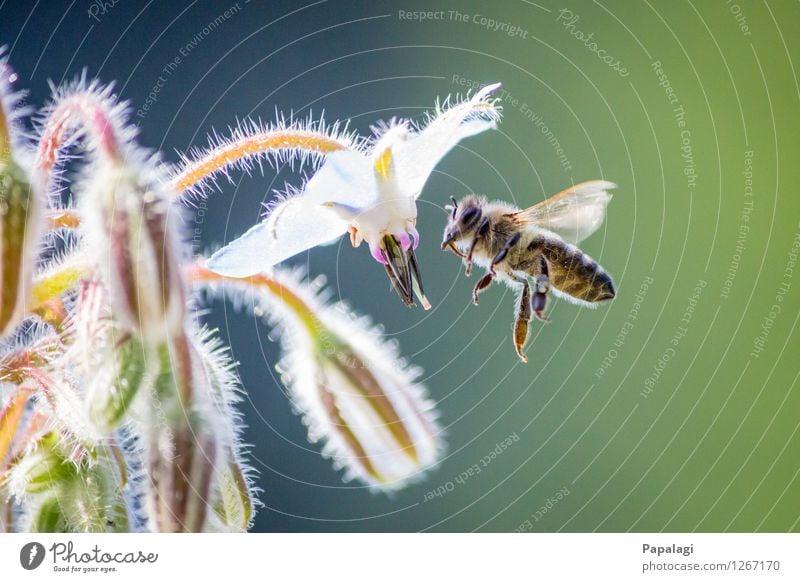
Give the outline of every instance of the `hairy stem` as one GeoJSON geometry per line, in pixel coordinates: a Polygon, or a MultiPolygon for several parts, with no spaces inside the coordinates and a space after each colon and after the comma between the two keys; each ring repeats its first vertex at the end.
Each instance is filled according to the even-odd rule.
{"type": "Polygon", "coordinates": [[[325,154],[344,149],[348,146],[323,132],[294,129],[282,129],[273,131],[266,131],[234,138],[229,142],[210,150],[196,160],[186,162],[173,179],[171,184],[174,190],[180,194],[216,173],[246,158],[284,150],[321,154],[325,154]]]}
{"type": "Polygon", "coordinates": [[[102,157],[118,161],[121,157],[119,146],[118,131],[113,121],[113,114],[103,97],[91,91],[82,91],[71,95],[58,102],[46,119],[36,155],[36,165],[44,174],[48,181],[52,170],[57,160],[58,154],[68,132],[77,125],[84,127],[95,141],[98,152],[102,157]]]}
{"type": "Polygon", "coordinates": [[[203,264],[196,263],[187,267],[184,271],[188,284],[229,283],[235,285],[246,285],[255,288],[265,290],[279,298],[291,311],[308,331],[310,337],[314,338],[318,336],[322,324],[304,300],[294,292],[279,281],[264,274],[261,274],[243,278],[236,278],[224,276],[209,270],[203,264]]]}

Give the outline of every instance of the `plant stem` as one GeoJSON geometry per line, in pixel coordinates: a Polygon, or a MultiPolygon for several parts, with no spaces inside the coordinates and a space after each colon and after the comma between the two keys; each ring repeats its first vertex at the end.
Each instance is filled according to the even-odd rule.
{"type": "Polygon", "coordinates": [[[279,299],[293,313],[308,332],[310,337],[315,340],[320,334],[320,330],[323,325],[305,301],[293,291],[276,279],[263,274],[242,278],[236,278],[224,276],[209,270],[201,264],[195,263],[187,267],[184,272],[189,284],[225,283],[249,286],[267,291],[279,299]]]}
{"type": "Polygon", "coordinates": [[[310,153],[325,154],[344,149],[346,146],[338,140],[324,133],[307,130],[284,129],[282,130],[261,132],[251,135],[245,135],[208,151],[197,160],[188,162],[173,179],[171,185],[179,195],[213,174],[247,157],[283,150],[297,150],[310,153]]]}
{"type": "Polygon", "coordinates": [[[81,124],[96,141],[99,154],[105,158],[118,161],[121,157],[119,146],[118,131],[113,120],[113,115],[102,97],[90,91],[83,91],[71,95],[58,102],[46,120],[36,155],[36,165],[44,174],[48,181],[67,131],[75,124],[81,124]]]}

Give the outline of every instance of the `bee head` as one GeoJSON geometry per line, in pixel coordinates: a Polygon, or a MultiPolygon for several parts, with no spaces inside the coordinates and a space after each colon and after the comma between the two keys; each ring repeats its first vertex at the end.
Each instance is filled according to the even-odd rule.
{"type": "Polygon", "coordinates": [[[453,205],[447,207],[450,211],[450,217],[444,235],[442,246],[443,249],[449,245],[462,239],[471,236],[478,227],[481,221],[482,215],[482,201],[478,198],[473,196],[469,196],[458,202],[452,197],[453,205]]]}

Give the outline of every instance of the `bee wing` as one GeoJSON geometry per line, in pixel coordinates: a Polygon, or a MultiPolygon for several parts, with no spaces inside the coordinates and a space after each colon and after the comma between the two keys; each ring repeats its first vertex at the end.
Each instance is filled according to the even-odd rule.
{"type": "Polygon", "coordinates": [[[333,242],[347,231],[347,223],[333,211],[310,200],[303,196],[296,196],[287,199],[275,206],[267,219],[251,228],[240,237],[213,254],[207,261],[207,266],[210,270],[226,276],[237,277],[248,277],[264,271],[278,263],[312,247],[333,242]]]}
{"type": "Polygon", "coordinates": [[[552,231],[569,243],[576,244],[593,234],[601,225],[604,219],[607,206],[612,197],[608,190],[618,187],[615,183],[599,180],[582,182],[522,211],[510,214],[524,227],[536,226],[552,231]]]}

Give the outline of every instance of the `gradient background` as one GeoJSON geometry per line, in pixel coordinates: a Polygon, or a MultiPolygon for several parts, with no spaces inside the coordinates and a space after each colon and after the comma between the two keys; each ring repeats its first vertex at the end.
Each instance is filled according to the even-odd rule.
{"type": "MultiPolygon", "coordinates": [[[[217,302],[207,320],[230,342],[246,388],[247,433],[265,505],[255,522],[257,531],[509,531],[519,528],[542,531],[800,531],[800,359],[797,326],[800,309],[800,267],[788,263],[800,232],[800,90],[795,63],[800,55],[800,4],[785,2],[537,2],[265,2],[240,0],[234,14],[198,43],[168,79],[149,112],[137,118],[143,145],[163,150],[168,159],[247,115],[272,120],[275,110],[352,120],[352,127],[366,134],[371,123],[395,115],[417,117],[440,96],[467,90],[453,76],[483,83],[502,80],[507,97],[501,129],[466,141],[446,158],[427,184],[420,209],[420,262],[433,311],[405,309],[365,250],[334,245],[294,259],[315,274],[326,274],[337,293],[382,323],[414,363],[420,365],[447,428],[449,453],[427,479],[389,497],[345,483],[307,438],[272,370],[280,349],[261,324],[217,302]],[[593,311],[556,301],[550,326],[533,324],[528,366],[517,361],[510,338],[514,294],[498,286],[486,292],[478,309],[469,304],[471,285],[456,259],[438,250],[447,196],[476,192],[528,206],[576,181],[602,177],[619,183],[605,227],[582,245],[614,275],[620,293],[612,305],[593,311]],[[696,187],[689,188],[676,117],[652,65],[659,60],[684,111],[696,172],[696,187]],[[626,78],[613,71],[556,20],[563,8],[580,17],[574,24],[629,69],[626,78]],[[705,283],[686,330],[649,395],[641,393],[680,328],[694,288],[705,283]],[[736,250],[745,201],[745,152],[752,152],[752,210],[745,239],[736,250]],[[520,439],[464,484],[455,479],[513,433],[520,439]],[[444,20],[423,23],[399,19],[399,10],[444,9],[444,20]],[[522,112],[532,110],[559,140],[570,166],[566,169],[540,127],[522,112]],[[512,37],[472,21],[480,14],[526,31],[512,37]],[[653,280],[635,320],[628,319],[641,284],[653,280]],[[444,486],[452,491],[425,503],[425,492],[444,486]],[[620,346],[613,344],[627,320],[634,324],[620,346]],[[754,341],[766,336],[762,353],[753,356],[754,341]],[[450,9],[468,15],[468,23],[450,18],[450,9]],[[570,494],[546,506],[564,487],[570,494]],[[780,312],[770,316],[781,288],[780,312]],[[611,349],[613,363],[598,374],[611,349]]],[[[30,2],[0,1],[0,36],[35,107],[46,102],[48,79],[58,83],[86,70],[106,81],[116,80],[119,94],[140,109],[166,64],[234,2],[107,2],[104,14],[94,2],[30,2]]],[[[197,251],[214,249],[252,226],[272,189],[301,177],[271,170],[251,178],[238,175],[205,203],[197,251]]]]}

